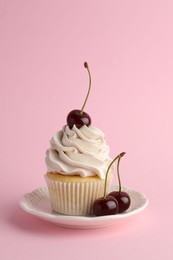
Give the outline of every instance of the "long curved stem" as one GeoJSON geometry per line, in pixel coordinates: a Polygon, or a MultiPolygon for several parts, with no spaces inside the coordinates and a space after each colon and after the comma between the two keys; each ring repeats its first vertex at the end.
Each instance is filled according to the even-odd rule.
{"type": "Polygon", "coordinates": [[[82,115],[84,111],[84,109],[86,105],[90,92],[91,88],[91,75],[89,67],[87,62],[85,62],[84,65],[85,68],[87,69],[89,77],[89,85],[88,92],[83,105],[81,111],[80,110],[80,115],[82,115]]]}
{"type": "Polygon", "coordinates": [[[119,171],[119,166],[121,158],[121,156],[119,156],[117,164],[117,173],[118,177],[119,189],[119,193],[120,193],[122,189],[121,184],[120,176],[119,171]]]}
{"type": "MultiPolygon", "coordinates": [[[[113,160],[108,167],[107,171],[106,172],[105,182],[104,191],[104,199],[106,196],[107,182],[108,178],[108,174],[110,169],[114,162],[118,159],[119,162],[120,160],[120,158],[125,155],[125,152],[123,152],[121,153],[113,159],[113,160]]],[[[117,166],[118,168],[120,167],[118,166],[117,166]]],[[[119,166],[119,163],[118,164],[119,166]]]]}

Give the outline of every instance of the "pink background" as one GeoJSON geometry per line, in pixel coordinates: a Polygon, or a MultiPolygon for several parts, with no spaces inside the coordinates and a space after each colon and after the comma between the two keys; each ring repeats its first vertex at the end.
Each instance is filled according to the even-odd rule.
{"type": "Polygon", "coordinates": [[[173,153],[173,39],[173,0],[126,0],[122,1],[114,0],[105,1],[101,0],[74,1],[60,0],[0,0],[0,116],[1,120],[0,135],[0,156],[1,160],[0,189],[0,209],[1,215],[0,230],[0,258],[5,260],[18,259],[76,259],[137,259],[172,259],[173,209],[171,194],[173,179],[172,157],[173,153]],[[92,74],[92,89],[86,110],[92,117],[93,125],[103,130],[110,146],[112,157],[123,151],[128,152],[121,165],[122,179],[124,185],[143,192],[149,199],[150,203],[147,209],[141,213],[119,224],[106,228],[95,230],[75,230],[59,228],[24,212],[19,207],[19,201],[23,194],[39,187],[46,186],[43,176],[46,170],[44,161],[45,151],[49,146],[49,138],[65,124],[68,112],[75,108],[81,108],[87,91],[88,83],[88,75],[83,66],[84,60],[89,63],[92,74]]]}

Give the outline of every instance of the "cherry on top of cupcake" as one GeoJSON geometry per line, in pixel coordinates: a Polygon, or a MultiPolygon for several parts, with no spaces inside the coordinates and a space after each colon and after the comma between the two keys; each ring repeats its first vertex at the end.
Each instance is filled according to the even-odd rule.
{"type": "Polygon", "coordinates": [[[73,126],[74,126],[75,124],[78,129],[85,125],[88,126],[92,125],[91,124],[91,117],[85,111],[84,113],[84,109],[86,105],[90,92],[91,86],[91,75],[89,67],[87,62],[85,62],[84,65],[85,68],[87,69],[89,77],[89,86],[87,94],[85,100],[81,109],[82,110],[77,109],[73,110],[68,114],[67,119],[67,124],[71,130],[73,126]]]}

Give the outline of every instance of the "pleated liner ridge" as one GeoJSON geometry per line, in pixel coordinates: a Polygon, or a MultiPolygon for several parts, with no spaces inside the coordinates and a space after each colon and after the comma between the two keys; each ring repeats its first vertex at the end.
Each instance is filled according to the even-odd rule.
{"type": "Polygon", "coordinates": [[[104,180],[99,181],[95,182],[63,182],[51,179],[47,176],[45,174],[45,179],[47,184],[51,203],[52,207],[53,210],[62,214],[71,215],[90,215],[93,213],[92,208],[93,203],[96,199],[101,197],[103,196],[104,188],[104,180]]]}

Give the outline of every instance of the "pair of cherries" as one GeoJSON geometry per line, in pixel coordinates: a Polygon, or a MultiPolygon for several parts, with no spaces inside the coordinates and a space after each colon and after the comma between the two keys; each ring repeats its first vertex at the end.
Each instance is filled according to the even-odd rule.
{"type": "Polygon", "coordinates": [[[128,209],[130,205],[131,201],[129,194],[123,191],[122,192],[120,176],[119,171],[119,166],[121,158],[125,155],[124,151],[123,153],[119,154],[111,163],[108,168],[106,174],[105,184],[104,191],[104,196],[96,200],[93,205],[93,211],[94,215],[99,216],[107,215],[111,215],[115,214],[122,213],[128,209]],[[118,158],[117,168],[117,172],[119,184],[119,190],[117,191],[113,191],[106,195],[106,191],[107,183],[108,173],[112,165],[118,158]]]}
{"type": "MultiPolygon", "coordinates": [[[[104,192],[104,196],[96,200],[93,205],[93,211],[96,216],[110,215],[124,212],[125,211],[129,208],[130,204],[130,199],[129,195],[125,192],[121,190],[121,184],[119,172],[119,165],[121,157],[123,157],[125,153],[123,152],[114,159],[109,166],[106,173],[105,185],[104,192]],[[119,183],[119,191],[113,191],[107,195],[106,196],[106,192],[108,173],[112,165],[118,158],[117,169],[117,171],[119,183]]],[[[85,125],[90,127],[91,123],[91,118],[85,111],[84,113],[84,108],[87,102],[90,93],[91,85],[91,75],[87,61],[86,63],[85,61],[84,66],[87,70],[89,75],[89,85],[88,92],[81,110],[76,109],[71,111],[68,115],[67,118],[67,125],[68,125],[71,130],[75,124],[78,129],[85,125]]]]}

